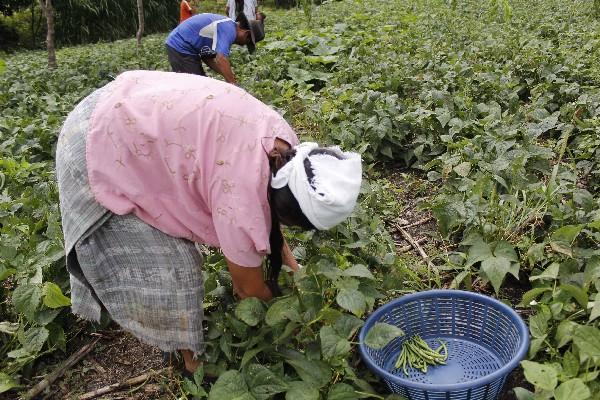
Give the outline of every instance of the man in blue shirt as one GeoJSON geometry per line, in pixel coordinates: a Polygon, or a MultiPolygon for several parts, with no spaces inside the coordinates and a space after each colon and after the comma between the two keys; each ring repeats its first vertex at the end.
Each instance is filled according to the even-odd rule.
{"type": "Polygon", "coordinates": [[[202,62],[206,63],[211,69],[221,74],[228,83],[236,84],[236,79],[231,68],[229,60],[230,49],[233,44],[246,45],[250,53],[254,52],[256,43],[264,38],[264,26],[262,20],[249,20],[243,15],[239,16],[236,22],[222,15],[204,13],[195,15],[187,19],[175,28],[169,35],[165,42],[169,61],[174,72],[181,72],[202,75],[206,75],[202,66],[202,62]]]}

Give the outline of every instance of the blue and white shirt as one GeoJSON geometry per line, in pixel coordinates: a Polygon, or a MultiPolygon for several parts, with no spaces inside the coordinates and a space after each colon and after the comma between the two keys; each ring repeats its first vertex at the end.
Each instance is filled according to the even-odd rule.
{"type": "Polygon", "coordinates": [[[234,21],[224,16],[216,14],[203,13],[195,15],[187,19],[179,25],[170,33],[165,42],[170,47],[183,54],[204,56],[219,53],[227,57],[229,56],[231,46],[235,42],[237,29],[234,21]]]}

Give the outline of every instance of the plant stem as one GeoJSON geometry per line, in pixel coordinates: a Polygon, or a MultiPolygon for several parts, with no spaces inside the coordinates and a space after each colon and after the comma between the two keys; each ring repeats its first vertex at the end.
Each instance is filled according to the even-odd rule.
{"type": "Polygon", "coordinates": [[[384,400],[384,397],[376,395],[377,394],[363,392],[359,391],[355,391],[356,394],[364,395],[367,396],[382,400],[384,400]]]}

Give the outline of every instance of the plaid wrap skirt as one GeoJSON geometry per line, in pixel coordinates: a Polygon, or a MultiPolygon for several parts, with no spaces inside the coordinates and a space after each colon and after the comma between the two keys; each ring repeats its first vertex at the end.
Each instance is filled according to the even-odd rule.
{"type": "Polygon", "coordinates": [[[164,351],[187,349],[199,354],[205,349],[202,331],[204,287],[201,267],[203,259],[193,242],[170,236],[145,223],[132,214],[120,216],[112,213],[96,202],[89,186],[85,158],[86,139],[90,117],[102,91],[110,89],[110,84],[94,92],[79,103],[66,119],[57,142],[56,168],[68,271],[70,275],[72,312],[88,320],[99,321],[103,309],[123,328],[144,342],[156,346],[164,351]]]}

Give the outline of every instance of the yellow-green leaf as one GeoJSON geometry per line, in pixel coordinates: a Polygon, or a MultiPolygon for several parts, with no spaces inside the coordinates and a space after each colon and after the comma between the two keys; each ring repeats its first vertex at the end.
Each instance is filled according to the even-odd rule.
{"type": "Polygon", "coordinates": [[[403,330],[393,325],[386,323],[381,323],[379,322],[374,324],[372,328],[370,328],[365,337],[364,344],[371,348],[376,349],[380,349],[386,346],[390,342],[396,338],[403,336],[404,334],[403,330]]]}
{"type": "Polygon", "coordinates": [[[52,308],[56,308],[63,307],[71,305],[71,301],[70,298],[64,295],[59,287],[55,283],[49,282],[45,282],[43,290],[43,302],[47,307],[52,308]]]}
{"type": "Polygon", "coordinates": [[[2,393],[19,386],[14,380],[12,377],[5,373],[1,372],[0,373],[0,393],[2,393]]]}

